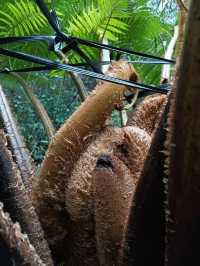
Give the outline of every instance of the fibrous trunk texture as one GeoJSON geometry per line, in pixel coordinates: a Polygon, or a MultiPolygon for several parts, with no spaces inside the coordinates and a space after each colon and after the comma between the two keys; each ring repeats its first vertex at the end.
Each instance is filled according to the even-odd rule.
{"type": "MultiPolygon", "coordinates": [[[[109,117],[113,109],[119,107],[122,103],[125,87],[101,81],[93,92],[71,117],[66,122],[56,134],[51,143],[47,152],[44,160],[34,188],[34,199],[38,214],[45,230],[46,236],[54,250],[61,251],[60,245],[63,245],[63,240],[68,238],[66,228],[71,222],[68,214],[65,208],[65,190],[70,176],[74,166],[80,155],[88,145],[95,134],[104,128],[106,119],[109,117]]],[[[109,68],[108,73],[122,79],[133,80],[137,80],[137,76],[131,66],[126,61],[120,61],[112,64],[109,68]]]]}
{"type": "Polygon", "coordinates": [[[99,260],[99,265],[104,266],[118,265],[122,254],[123,240],[125,236],[125,230],[127,226],[128,217],[131,203],[142,167],[150,144],[151,138],[145,131],[132,127],[126,127],[124,130],[124,135],[121,143],[117,144],[112,156],[102,155],[97,162],[97,165],[93,174],[94,212],[95,232],[97,243],[97,252],[99,260]]]}
{"type": "Polygon", "coordinates": [[[11,153],[8,149],[5,136],[2,130],[0,132],[0,199],[3,203],[6,211],[10,213],[11,217],[14,222],[19,222],[23,232],[29,236],[31,244],[34,245],[37,252],[46,265],[52,265],[51,257],[47,242],[44,239],[44,235],[37,216],[32,204],[30,197],[30,193],[26,190],[24,185],[19,171],[16,165],[13,161],[11,153]]]}
{"type": "Polygon", "coordinates": [[[144,130],[150,135],[152,135],[157,124],[158,124],[160,117],[160,111],[166,99],[166,95],[159,94],[155,94],[145,98],[143,101],[136,109],[132,114],[129,119],[127,123],[128,126],[135,126],[140,128],[144,130]]]}
{"type": "Polygon", "coordinates": [[[69,214],[72,220],[72,226],[68,226],[69,236],[68,246],[69,253],[66,259],[66,265],[102,265],[106,266],[117,265],[116,263],[119,259],[122,241],[128,216],[131,199],[147,152],[150,144],[151,138],[145,131],[136,127],[126,127],[122,129],[118,128],[108,128],[99,134],[95,141],[92,142],[78,160],[66,187],[66,200],[65,207],[69,214]],[[112,173],[108,169],[102,172],[98,165],[104,164],[104,158],[108,158],[108,162],[110,161],[113,166],[112,173]],[[103,173],[111,177],[105,183],[106,177],[103,173]],[[117,243],[114,243],[115,239],[117,243]]]}
{"type": "Polygon", "coordinates": [[[186,27],[186,35],[182,55],[180,61],[180,65],[175,87],[174,98],[170,112],[169,123],[169,133],[168,140],[166,144],[169,152],[169,195],[168,199],[169,207],[169,213],[167,231],[168,236],[166,265],[173,266],[200,265],[199,247],[200,231],[200,195],[199,191],[200,183],[200,121],[199,117],[200,109],[200,52],[200,0],[193,0],[191,6],[188,23],[186,27]]]}
{"type": "Polygon", "coordinates": [[[99,262],[101,266],[106,265],[104,266],[118,265],[124,231],[124,225],[126,224],[127,216],[134,186],[134,182],[137,182],[131,176],[129,171],[122,161],[115,156],[109,156],[103,155],[97,160],[97,165],[93,174],[94,205],[95,227],[96,238],[99,262]]]}
{"type": "Polygon", "coordinates": [[[10,107],[3,90],[1,86],[0,89],[0,119],[2,123],[2,125],[6,133],[7,133],[8,145],[9,146],[13,156],[13,160],[15,161],[18,167],[23,180],[23,182],[27,190],[30,192],[32,191],[32,186],[31,177],[34,171],[34,164],[30,154],[26,146],[17,124],[17,123],[14,118],[10,107]]]}
{"type": "MultiPolygon", "coordinates": [[[[147,155],[141,175],[139,179],[138,184],[133,197],[127,229],[126,235],[124,241],[124,247],[122,265],[127,266],[137,265],[138,266],[144,266],[148,265],[161,266],[164,262],[165,221],[164,202],[164,185],[163,181],[164,173],[164,161],[165,157],[162,151],[164,151],[165,131],[168,109],[168,104],[167,104],[162,114],[154,134],[150,148],[147,155]]],[[[146,100],[147,106],[142,103],[141,108],[147,108],[149,105],[148,99],[146,100]]],[[[138,111],[141,110],[139,105],[138,111]]],[[[159,112],[163,109],[160,107],[159,112]]],[[[147,123],[147,128],[150,128],[147,123]]],[[[145,124],[142,122],[141,126],[145,124]]],[[[151,108],[149,110],[150,113],[151,108]]],[[[137,119],[133,121],[137,121],[137,119]]]]}
{"type": "MultiPolygon", "coordinates": [[[[31,266],[44,266],[47,264],[44,264],[36,252],[35,248],[32,246],[27,235],[22,233],[21,230],[20,225],[17,223],[13,223],[13,222],[8,213],[5,213],[3,209],[3,205],[0,201],[0,239],[1,245],[3,244],[5,249],[8,251],[11,257],[11,262],[7,261],[8,264],[0,264],[3,265],[14,265],[21,266],[19,265],[31,266]]],[[[2,260],[1,263],[5,263],[2,260]]]]}
{"type": "Polygon", "coordinates": [[[177,2],[179,6],[180,10],[179,27],[178,27],[179,29],[177,45],[176,50],[176,55],[177,59],[179,57],[182,50],[183,44],[184,44],[185,28],[188,15],[188,9],[187,9],[189,5],[190,0],[177,0],[177,2]]]}

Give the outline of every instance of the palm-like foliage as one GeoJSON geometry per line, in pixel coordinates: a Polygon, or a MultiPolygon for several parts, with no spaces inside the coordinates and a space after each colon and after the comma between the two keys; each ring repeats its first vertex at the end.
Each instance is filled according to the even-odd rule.
{"type": "Polygon", "coordinates": [[[127,28],[127,24],[120,19],[128,16],[127,10],[128,6],[128,1],[120,0],[116,1],[112,0],[108,1],[104,0],[98,0],[96,4],[93,3],[85,9],[79,14],[72,17],[72,19],[69,23],[69,27],[68,30],[70,34],[77,35],[82,37],[86,37],[92,33],[96,35],[103,36],[109,40],[116,41],[117,38],[116,33],[122,34],[127,28]]]}
{"type": "MultiPolygon", "coordinates": [[[[91,5],[89,5],[78,14],[74,14],[65,29],[68,33],[74,36],[78,36],[86,39],[90,39],[100,41],[105,37],[108,41],[112,41],[114,42],[118,40],[118,35],[125,34],[128,28],[126,23],[121,19],[129,16],[128,12],[126,12],[128,7],[128,0],[116,0],[118,1],[112,0],[108,1],[104,0],[99,0],[95,2],[97,3],[91,1],[91,5]]],[[[98,58],[98,53],[90,48],[84,47],[85,51],[91,56],[98,58]]],[[[74,58],[72,56],[72,61],[74,58]]],[[[80,59],[76,57],[77,60],[80,59]]]]}
{"type": "MultiPolygon", "coordinates": [[[[167,45],[171,37],[173,30],[173,23],[168,21],[163,22],[166,18],[165,13],[162,9],[159,13],[155,8],[155,2],[161,2],[159,1],[154,1],[154,6],[152,1],[139,0],[137,1],[129,1],[129,11],[132,15],[128,19],[127,23],[129,26],[127,35],[120,38],[120,42],[119,46],[124,46],[129,47],[137,51],[141,51],[159,56],[163,56],[167,45]]],[[[155,83],[159,82],[160,78],[160,74],[161,66],[157,65],[135,65],[140,74],[142,80],[148,83],[155,83]]]]}
{"type": "MultiPolygon", "coordinates": [[[[67,33],[71,35],[93,40],[100,41],[104,37],[110,42],[119,46],[160,55],[164,54],[164,46],[170,37],[172,25],[163,22],[162,16],[158,16],[147,0],[139,0],[135,1],[129,0],[92,0],[88,1],[84,0],[77,0],[67,1],[60,0],[56,1],[46,1],[50,8],[54,2],[54,6],[57,11],[62,25],[62,29],[67,33]]],[[[10,0],[5,2],[0,13],[0,36],[19,36],[33,34],[49,33],[51,29],[36,5],[33,0],[24,0],[16,1],[10,0]]],[[[49,56],[49,54],[42,44],[32,44],[28,45],[18,44],[14,47],[33,53],[41,54],[44,56],[49,56]]],[[[155,80],[155,76],[158,76],[159,71],[149,71],[155,68],[159,70],[159,67],[139,67],[142,76],[146,81],[151,82],[155,80]]],[[[99,54],[96,50],[84,47],[85,52],[97,60],[99,58],[99,54]]],[[[76,62],[81,59],[74,54],[69,56],[70,60],[76,62]]],[[[11,60],[10,63],[12,64],[17,60],[11,60]]]]}
{"type": "Polygon", "coordinates": [[[0,31],[1,29],[0,35],[3,36],[7,35],[12,36],[20,36],[27,35],[40,32],[42,28],[46,25],[47,25],[46,20],[42,14],[40,13],[39,8],[30,1],[26,0],[21,0],[13,3],[8,1],[4,6],[3,10],[0,10],[0,24],[1,22],[0,31]]]}

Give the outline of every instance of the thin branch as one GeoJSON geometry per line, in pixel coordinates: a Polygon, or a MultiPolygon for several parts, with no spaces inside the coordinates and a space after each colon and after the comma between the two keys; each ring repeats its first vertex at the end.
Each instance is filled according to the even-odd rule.
{"type": "Polygon", "coordinates": [[[140,91],[138,90],[137,89],[132,100],[130,101],[132,102],[124,107],[125,110],[129,110],[131,108],[136,104],[139,94],[140,91]]]}
{"type": "Polygon", "coordinates": [[[11,111],[11,109],[5,95],[1,86],[0,87],[0,116],[1,116],[5,131],[6,131],[7,135],[14,159],[18,166],[23,179],[24,184],[27,190],[31,192],[32,188],[30,177],[31,177],[34,171],[34,164],[30,154],[26,147],[18,126],[15,120],[11,111]]]}
{"type": "Polygon", "coordinates": [[[20,83],[24,90],[28,98],[31,102],[36,113],[41,120],[46,131],[47,135],[49,139],[52,139],[55,133],[55,129],[50,118],[47,113],[43,105],[39,100],[34,94],[33,92],[33,88],[28,84],[26,82],[22,77],[22,76],[17,73],[11,73],[8,75],[11,75],[13,77],[20,83]]]}
{"type": "Polygon", "coordinates": [[[122,110],[118,113],[120,114],[121,125],[122,127],[126,126],[126,124],[128,120],[128,118],[126,110],[122,110]]]}
{"type": "Polygon", "coordinates": [[[122,127],[127,125],[128,119],[129,121],[129,115],[128,117],[127,111],[134,106],[138,98],[139,92],[139,90],[137,90],[134,95],[133,100],[132,98],[131,103],[125,106],[124,107],[122,111],[120,111],[121,121],[121,123],[122,127]]]}
{"type": "MultiPolygon", "coordinates": [[[[75,84],[80,97],[83,102],[87,97],[88,93],[87,94],[87,90],[82,80],[78,74],[73,72],[69,72],[70,75],[75,84]]],[[[60,51],[57,52],[57,53],[59,57],[63,60],[65,64],[68,64],[69,62],[66,56],[60,51]]]]}
{"type": "Polygon", "coordinates": [[[177,3],[180,9],[186,11],[184,12],[188,12],[188,8],[187,8],[182,0],[177,0],[177,3]]]}
{"type": "MultiPolygon", "coordinates": [[[[173,54],[178,37],[179,33],[179,28],[180,27],[176,26],[174,28],[174,34],[168,46],[165,54],[165,58],[170,59],[172,59],[173,54]]],[[[164,65],[162,70],[161,77],[161,83],[163,83],[163,81],[169,82],[170,80],[171,66],[169,63],[168,65],[164,65]]]]}

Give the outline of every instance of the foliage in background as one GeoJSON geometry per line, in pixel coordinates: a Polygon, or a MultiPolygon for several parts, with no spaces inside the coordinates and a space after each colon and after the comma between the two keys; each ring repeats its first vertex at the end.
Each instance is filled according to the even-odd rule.
{"type": "MultiPolygon", "coordinates": [[[[125,47],[139,51],[144,51],[152,54],[163,55],[166,46],[172,34],[173,24],[170,19],[165,19],[169,14],[160,8],[160,11],[155,12],[155,5],[151,5],[155,0],[92,0],[87,1],[83,0],[73,0],[71,1],[60,0],[56,1],[46,1],[50,7],[55,8],[60,19],[62,30],[71,35],[97,41],[101,41],[104,36],[110,43],[121,47],[125,47]]],[[[32,34],[47,34],[51,33],[51,29],[46,20],[40,12],[33,0],[23,0],[17,1],[9,0],[1,6],[3,7],[0,13],[0,36],[10,35],[20,36],[32,34]]],[[[52,60],[55,56],[49,53],[44,44],[30,43],[32,44],[12,44],[11,47],[36,54],[50,57],[52,60]]],[[[157,76],[159,75],[160,67],[148,67],[139,67],[143,79],[149,83],[158,82],[157,76]]],[[[94,49],[84,47],[85,52],[97,60],[99,59],[99,52],[94,49]]],[[[9,66],[17,66],[21,63],[13,59],[9,61],[5,59],[4,64],[9,62],[9,66]]],[[[78,56],[74,54],[69,56],[72,62],[80,60],[78,56]]]]}
{"type": "MultiPolygon", "coordinates": [[[[109,43],[117,46],[157,55],[163,56],[166,47],[171,37],[176,19],[176,8],[174,1],[146,0],[75,0],[69,1],[65,0],[49,1],[45,0],[50,8],[55,8],[59,17],[61,25],[63,31],[71,35],[100,42],[104,36],[109,43]]],[[[54,71],[49,74],[37,73],[23,76],[35,88],[35,92],[39,97],[43,103],[57,128],[66,119],[80,103],[77,96],[75,100],[76,91],[69,77],[58,71],[54,71]]],[[[33,0],[10,0],[6,1],[0,0],[1,9],[0,14],[0,36],[20,36],[34,34],[52,34],[52,30],[34,2],[33,0]]],[[[15,112],[34,157],[37,162],[41,160],[47,145],[47,140],[41,124],[37,119],[30,105],[16,81],[4,75],[1,82],[7,93],[13,106],[15,112]]],[[[39,55],[53,59],[57,59],[55,55],[49,52],[45,43],[36,43],[26,44],[22,43],[18,44],[6,45],[6,47],[39,55]]],[[[161,66],[148,65],[135,65],[143,82],[151,84],[159,83],[161,66]]],[[[1,68],[8,67],[13,67],[30,66],[30,64],[1,56],[0,61],[1,68]]],[[[99,52],[94,49],[84,47],[85,52],[91,56],[94,60],[99,60],[100,56],[99,52]]],[[[80,61],[80,58],[74,54],[69,54],[68,56],[71,62],[75,62],[80,61]]],[[[92,87],[95,81],[87,78],[85,83],[92,87]]],[[[129,57],[130,60],[139,59],[136,57],[129,57]]]]}
{"type": "MultiPolygon", "coordinates": [[[[33,157],[37,164],[41,162],[42,159],[48,144],[48,139],[43,127],[41,123],[33,110],[33,109],[22,88],[17,84],[15,84],[11,81],[7,81],[3,80],[2,83],[4,90],[10,101],[11,106],[13,111],[16,116],[18,122],[21,126],[21,131],[28,143],[28,148],[31,150],[33,157]]],[[[65,118],[70,116],[70,115],[77,107],[80,103],[80,101],[76,91],[73,87],[71,80],[53,79],[48,79],[48,83],[40,87],[35,84],[35,88],[34,93],[36,94],[43,104],[55,126],[57,129],[64,122],[65,118]]]]}

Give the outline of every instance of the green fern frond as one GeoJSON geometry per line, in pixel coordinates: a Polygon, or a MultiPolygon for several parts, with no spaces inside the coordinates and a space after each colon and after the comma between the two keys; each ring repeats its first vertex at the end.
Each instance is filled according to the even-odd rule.
{"type": "MultiPolygon", "coordinates": [[[[138,51],[144,51],[148,53],[163,56],[165,48],[163,44],[163,39],[166,43],[171,37],[170,31],[174,25],[166,23],[165,14],[157,11],[155,6],[148,0],[69,0],[71,1],[63,0],[44,0],[50,9],[52,6],[52,2],[54,2],[54,7],[60,19],[62,30],[68,34],[90,40],[97,41],[101,41],[105,38],[108,42],[120,47],[124,47],[138,51]]],[[[0,12],[0,36],[15,36],[37,34],[47,34],[52,30],[44,17],[36,5],[34,0],[0,0],[1,9],[0,12]]],[[[14,49],[49,58],[55,60],[55,56],[47,50],[47,44],[38,43],[22,44],[10,44],[14,49]]],[[[144,81],[150,83],[155,81],[156,76],[159,77],[160,66],[148,66],[136,65],[144,81]]],[[[97,61],[100,57],[100,51],[85,46],[81,49],[91,58],[97,61]]],[[[74,53],[67,54],[71,63],[77,63],[82,61],[78,55],[74,53]]],[[[18,60],[10,59],[8,66],[23,67],[25,63],[18,60]]],[[[8,62],[7,58],[2,57],[3,61],[8,62]]],[[[135,59],[133,56],[129,59],[135,59]]]]}
{"type": "Polygon", "coordinates": [[[127,13],[128,7],[128,5],[129,1],[125,0],[109,0],[111,1],[103,0],[98,0],[98,4],[99,12],[107,14],[108,18],[112,13],[112,17],[120,18],[129,16],[128,15],[128,11],[127,13]]]}
{"type": "Polygon", "coordinates": [[[15,3],[8,2],[4,8],[4,11],[0,10],[0,24],[1,31],[0,33],[2,37],[4,35],[9,36],[21,36],[25,35],[34,34],[37,32],[41,31],[41,30],[47,23],[45,18],[41,13],[38,7],[30,1],[26,0],[21,0],[19,1],[15,1],[15,3]]]}
{"type": "Polygon", "coordinates": [[[119,35],[125,33],[128,27],[126,23],[121,19],[128,16],[127,10],[128,6],[128,1],[124,0],[112,0],[108,1],[104,0],[99,0],[96,2],[92,2],[90,6],[88,6],[84,9],[80,13],[75,15],[71,20],[68,27],[66,29],[70,35],[86,38],[98,40],[103,36],[109,41],[117,41],[119,35]]]}
{"type": "Polygon", "coordinates": [[[73,17],[69,25],[68,32],[72,35],[78,36],[82,36],[86,34],[95,32],[97,29],[100,23],[100,15],[97,10],[92,4],[91,6],[86,9],[88,10],[83,10],[81,14],[73,17]]]}
{"type": "Polygon", "coordinates": [[[79,35],[95,33],[98,35],[101,34],[103,28],[104,31],[108,29],[108,26],[112,26],[112,32],[119,34],[123,32],[127,27],[126,23],[122,22],[122,17],[126,14],[126,18],[128,15],[125,11],[128,6],[128,1],[122,0],[115,1],[113,0],[108,1],[104,0],[98,0],[98,6],[93,3],[79,14],[73,17],[70,23],[68,30],[72,35],[76,35],[81,36],[79,35]],[[116,28],[116,32],[115,31],[116,28]]]}

